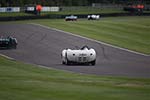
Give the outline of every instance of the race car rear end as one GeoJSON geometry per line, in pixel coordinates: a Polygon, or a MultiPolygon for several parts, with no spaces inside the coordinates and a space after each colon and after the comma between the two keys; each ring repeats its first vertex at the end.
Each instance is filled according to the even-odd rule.
{"type": "Polygon", "coordinates": [[[17,39],[12,37],[8,37],[6,38],[0,38],[0,49],[16,49],[17,47],[17,39]]]}

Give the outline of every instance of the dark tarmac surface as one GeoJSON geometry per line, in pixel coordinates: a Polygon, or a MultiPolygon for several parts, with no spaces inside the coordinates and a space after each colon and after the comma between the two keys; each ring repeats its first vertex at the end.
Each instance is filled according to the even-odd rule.
{"type": "Polygon", "coordinates": [[[115,48],[108,46],[102,44],[78,37],[54,30],[42,27],[37,25],[25,24],[1,24],[0,27],[0,36],[8,36],[10,35],[16,37],[18,41],[18,46],[16,50],[0,50],[0,53],[6,55],[15,59],[19,61],[45,66],[60,69],[71,71],[79,73],[92,74],[99,75],[114,76],[137,77],[146,78],[150,78],[150,56],[146,56],[140,55],[126,51],[115,48]],[[76,46],[81,47],[85,45],[89,45],[87,46],[92,47],[96,50],[97,54],[97,58],[96,65],[94,66],[77,65],[73,65],[69,66],[61,64],[61,55],[60,57],[61,51],[65,48],[73,48],[76,46]]]}

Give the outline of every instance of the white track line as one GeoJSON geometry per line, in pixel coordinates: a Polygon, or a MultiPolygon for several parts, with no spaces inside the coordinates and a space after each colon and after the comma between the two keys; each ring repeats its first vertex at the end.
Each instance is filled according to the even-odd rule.
{"type": "Polygon", "coordinates": [[[71,35],[82,38],[95,42],[108,46],[119,49],[125,51],[129,52],[140,55],[145,56],[150,56],[150,55],[145,54],[138,52],[127,49],[116,46],[106,43],[105,43],[101,41],[96,40],[89,38],[85,37],[75,34],[61,30],[54,28],[53,28],[39,24],[34,23],[30,23],[28,24],[36,25],[49,29],[61,32],[71,35]]]}
{"type": "Polygon", "coordinates": [[[4,55],[0,53],[0,56],[4,57],[10,60],[15,60],[15,59],[8,56],[4,55]]]}
{"type": "MultiPolygon", "coordinates": [[[[50,67],[42,65],[30,63],[24,62],[22,63],[31,65],[35,66],[38,66],[39,68],[50,69],[55,70],[59,70],[56,68],[50,67]]],[[[9,60],[17,61],[15,59],[5,55],[1,54],[0,55],[1,56],[9,60]]],[[[73,73],[77,73],[72,71],[62,69],[59,69],[65,72],[73,73]]],[[[83,73],[78,73],[81,74],[85,74],[83,73]]]]}

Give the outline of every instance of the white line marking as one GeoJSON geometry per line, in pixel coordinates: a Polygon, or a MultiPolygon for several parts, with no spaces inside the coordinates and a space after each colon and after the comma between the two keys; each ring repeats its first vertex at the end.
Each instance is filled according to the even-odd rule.
{"type": "Polygon", "coordinates": [[[118,49],[129,52],[140,55],[145,56],[150,56],[150,55],[141,53],[139,52],[134,51],[127,49],[116,46],[106,43],[105,43],[101,41],[96,40],[82,36],[68,32],[64,31],[59,29],[53,28],[39,24],[34,23],[30,23],[28,24],[36,25],[49,29],[61,32],[74,36],[78,37],[89,40],[95,42],[108,46],[118,49]]]}
{"type": "MultiPolygon", "coordinates": [[[[55,68],[48,66],[50,67],[47,66],[35,64],[26,62],[22,62],[25,64],[27,64],[39,67],[40,68],[48,69],[57,70],[55,71],[60,70],[56,68],[55,68]]],[[[1,56],[9,60],[15,60],[15,59],[2,54],[0,54],[0,56],[1,56]]],[[[61,70],[65,72],[73,73],[77,73],[75,72],[63,69],[60,69],[61,70]]],[[[85,74],[83,73],[78,73],[81,74],[85,74]]]]}
{"type": "MultiPolygon", "coordinates": [[[[26,62],[22,62],[25,64],[27,64],[39,67],[40,68],[48,69],[57,70],[55,71],[59,70],[58,68],[54,68],[49,66],[50,67],[47,66],[35,64],[26,62]]],[[[1,54],[0,55],[1,56],[9,60],[15,60],[15,59],[5,55],[1,54]]],[[[73,73],[77,73],[75,72],[63,69],[60,69],[61,70],[65,72],[73,73]]],[[[85,74],[83,73],[78,73],[81,74],[85,74]]]]}
{"type": "MultiPolygon", "coordinates": [[[[49,67],[42,65],[38,65],[34,64],[34,65],[39,67],[40,68],[48,69],[53,70],[57,70],[55,71],[59,70],[70,73],[77,73],[79,72],[76,72],[63,69],[57,68],[49,67]]],[[[83,73],[79,73],[80,74],[85,74],[83,73]]],[[[32,63],[32,65],[33,65],[33,64],[32,63]]]]}
{"type": "Polygon", "coordinates": [[[15,59],[5,55],[1,54],[0,55],[1,56],[11,60],[15,60],[15,59]]]}

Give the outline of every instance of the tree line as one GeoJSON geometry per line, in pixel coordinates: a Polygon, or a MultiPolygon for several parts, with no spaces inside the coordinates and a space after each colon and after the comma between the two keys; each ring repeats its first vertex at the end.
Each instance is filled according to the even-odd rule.
{"type": "Polygon", "coordinates": [[[132,4],[136,3],[149,4],[150,4],[150,0],[0,0],[0,6],[3,7],[12,6],[10,7],[17,6],[24,6],[30,4],[40,4],[44,6],[91,6],[93,2],[94,3],[110,4],[123,4],[134,3],[132,4]]]}

